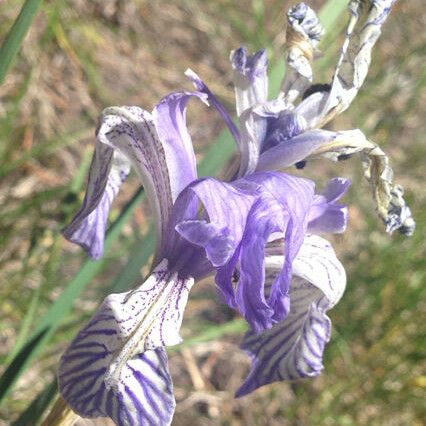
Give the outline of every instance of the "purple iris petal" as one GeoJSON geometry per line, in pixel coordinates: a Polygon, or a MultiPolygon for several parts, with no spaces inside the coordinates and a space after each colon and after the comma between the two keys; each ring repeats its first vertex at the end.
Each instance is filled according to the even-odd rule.
{"type": "MultiPolygon", "coordinates": [[[[192,185],[188,190],[194,191],[203,205],[213,227],[208,227],[204,220],[187,222],[178,225],[177,229],[183,237],[206,248],[207,256],[218,253],[222,256],[215,266],[219,266],[216,281],[227,302],[233,307],[237,307],[250,323],[255,330],[261,330],[272,326],[273,322],[280,321],[288,311],[288,290],[291,274],[291,264],[303,240],[309,211],[313,200],[313,183],[305,179],[294,177],[280,173],[257,173],[228,184],[221,183],[210,179],[206,179],[192,185]],[[281,249],[287,260],[282,272],[274,285],[269,300],[264,299],[264,250],[269,238],[278,232],[284,236],[285,243],[281,249]],[[233,282],[237,266],[239,275],[237,282],[233,282]],[[224,246],[222,241],[225,234],[227,239],[224,246]],[[229,229],[224,233],[225,225],[229,229]]],[[[175,207],[176,211],[183,211],[178,200],[175,207]]],[[[182,195],[182,200],[185,196],[186,190],[182,195]]]]}
{"type": "Polygon", "coordinates": [[[192,143],[186,124],[186,110],[187,104],[190,99],[195,97],[207,103],[207,98],[206,94],[197,92],[175,92],[163,98],[160,102],[154,109],[152,114],[158,136],[161,142],[161,146],[157,146],[159,150],[164,149],[165,159],[166,164],[161,164],[160,166],[167,169],[169,177],[173,202],[177,197],[181,190],[197,178],[196,160],[192,143]]]}
{"type": "MultiPolygon", "coordinates": [[[[240,265],[239,263],[240,271],[235,300],[238,307],[241,313],[249,323],[252,329],[256,332],[262,331],[268,328],[272,327],[276,306],[272,305],[265,297],[265,263],[264,265],[266,243],[271,234],[278,232],[284,232],[289,218],[289,214],[275,198],[266,192],[257,201],[253,206],[250,212],[247,222],[245,235],[242,241],[239,255],[240,265]]],[[[281,311],[281,315],[286,314],[281,311]]]]}
{"type": "Polygon", "coordinates": [[[211,91],[208,87],[199,77],[195,72],[190,69],[188,69],[185,73],[187,77],[189,77],[198,91],[207,95],[209,102],[213,105],[223,118],[235,140],[238,145],[240,144],[240,134],[238,129],[233,120],[222,103],[218,99],[211,91]]]}
{"type": "Polygon", "coordinates": [[[204,247],[207,257],[215,268],[226,263],[235,251],[235,242],[230,234],[229,227],[220,227],[216,224],[198,220],[196,221],[188,221],[180,222],[176,227],[176,229],[182,237],[191,243],[204,247]]]}
{"type": "MultiPolygon", "coordinates": [[[[247,378],[236,394],[237,398],[243,396],[262,386],[276,381],[291,380],[319,375],[323,367],[322,358],[325,345],[330,339],[331,323],[325,312],[336,304],[343,294],[346,282],[345,272],[328,242],[317,236],[308,236],[294,262],[294,276],[291,287],[290,296],[290,311],[285,320],[275,325],[270,329],[258,334],[250,332],[245,336],[242,347],[252,358],[252,370],[247,378]]],[[[267,284],[271,285],[273,273],[267,284]]]]}
{"type": "Polygon", "coordinates": [[[300,248],[304,239],[305,234],[308,221],[308,214],[313,201],[314,191],[314,183],[308,179],[299,178],[283,173],[263,172],[247,177],[247,180],[254,180],[277,199],[289,217],[287,225],[284,231],[284,249],[285,263],[283,268],[272,287],[271,294],[269,300],[270,305],[274,307],[274,313],[273,320],[280,321],[284,318],[288,311],[288,293],[292,270],[292,263],[300,248]]]}
{"type": "Polygon", "coordinates": [[[347,206],[335,203],[345,194],[351,183],[350,179],[336,178],[331,180],[330,180],[325,190],[320,194],[315,196],[314,201],[309,214],[309,222],[308,231],[314,233],[341,233],[345,231],[348,219],[348,211],[347,206]]]}
{"type": "Polygon", "coordinates": [[[74,411],[85,418],[110,417],[118,426],[139,425],[147,424],[159,426],[170,425],[176,404],[173,392],[173,385],[169,371],[166,351],[162,347],[137,354],[126,362],[122,368],[119,382],[114,386],[107,386],[102,379],[102,374],[108,367],[108,361],[111,355],[109,349],[104,345],[96,345],[82,342],[75,345],[75,349],[64,355],[61,361],[67,364],[67,369],[60,370],[59,377],[59,385],[63,396],[74,411]]]}
{"type": "MultiPolygon", "coordinates": [[[[207,178],[198,181],[191,185],[185,190],[199,201],[204,208],[210,222],[221,229],[227,228],[229,232],[229,236],[234,242],[234,248],[238,244],[241,239],[244,232],[246,217],[256,197],[256,187],[252,185],[243,185],[237,186],[231,183],[225,183],[211,178],[207,178]]],[[[178,200],[174,208],[176,225],[182,221],[179,216],[183,210],[178,200]]],[[[204,228],[209,233],[210,229],[204,228]]],[[[185,195],[183,193],[182,202],[185,195]]],[[[200,221],[204,221],[203,217],[200,221]]]]}
{"type": "Polygon", "coordinates": [[[319,147],[326,143],[330,142],[336,138],[337,134],[336,132],[321,130],[311,130],[300,134],[273,147],[263,152],[259,158],[259,162],[257,166],[257,170],[278,170],[289,166],[303,160],[319,147]]]}
{"type": "Polygon", "coordinates": [[[120,153],[116,152],[111,148],[103,144],[98,144],[93,157],[89,175],[87,191],[81,208],[72,221],[63,231],[63,235],[69,240],[82,246],[89,254],[92,259],[100,259],[103,255],[104,239],[108,221],[108,215],[113,201],[120,188],[121,184],[126,178],[130,169],[130,163],[120,153]]]}

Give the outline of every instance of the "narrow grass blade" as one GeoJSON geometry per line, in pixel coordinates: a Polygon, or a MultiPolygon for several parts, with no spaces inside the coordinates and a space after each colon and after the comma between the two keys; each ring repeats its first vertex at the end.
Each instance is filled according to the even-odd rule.
{"type": "Polygon", "coordinates": [[[328,0],[321,9],[318,15],[323,26],[326,32],[329,33],[333,30],[333,39],[336,35],[334,31],[334,27],[337,22],[341,20],[342,15],[348,8],[348,1],[336,0],[328,0]]]}
{"type": "MultiPolygon", "coordinates": [[[[15,345],[14,349],[8,356],[5,363],[8,364],[16,355],[21,349],[27,339],[32,326],[36,321],[37,311],[41,295],[45,285],[48,281],[46,274],[43,281],[34,291],[25,316],[22,322],[15,345]]],[[[92,150],[87,149],[84,154],[80,167],[70,186],[70,191],[76,194],[80,191],[84,184],[87,173],[90,167],[92,150]]],[[[55,246],[59,245],[57,241],[63,237],[59,234],[55,234],[55,246]]],[[[55,249],[51,254],[51,255],[55,255],[55,249]]],[[[27,270],[27,265],[24,265],[24,269],[27,270]]],[[[59,192],[57,192],[57,196],[59,196],[59,192]]]]}
{"type": "Polygon", "coordinates": [[[43,0],[26,0],[21,10],[19,15],[13,25],[5,39],[0,49],[0,84],[2,83],[15,57],[19,50],[25,36],[43,0]]]}
{"type": "Polygon", "coordinates": [[[14,358],[5,371],[0,379],[0,402],[5,397],[22,371],[29,361],[34,355],[44,342],[49,330],[46,326],[45,328],[38,329],[27,342],[14,358]]]}

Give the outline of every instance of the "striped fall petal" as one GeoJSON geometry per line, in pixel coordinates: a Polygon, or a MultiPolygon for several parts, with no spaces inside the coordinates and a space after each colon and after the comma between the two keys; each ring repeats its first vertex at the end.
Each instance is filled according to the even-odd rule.
{"type": "MultiPolygon", "coordinates": [[[[325,344],[329,341],[331,332],[331,323],[325,312],[331,308],[338,302],[342,295],[346,284],[346,275],[343,267],[336,257],[332,248],[327,241],[318,236],[308,235],[305,240],[296,258],[293,262],[293,277],[290,293],[290,311],[285,320],[278,323],[268,330],[261,333],[248,332],[244,339],[242,347],[252,358],[252,368],[246,380],[236,393],[237,398],[243,396],[262,386],[277,381],[292,380],[319,375],[323,368],[322,359],[325,344]]],[[[267,261],[266,268],[270,284],[282,266],[283,256],[271,256],[267,261]]]]}
{"type": "Polygon", "coordinates": [[[84,417],[110,416],[118,425],[147,424],[169,424],[175,405],[172,389],[172,384],[167,365],[167,356],[163,346],[176,344],[181,342],[179,331],[189,292],[193,282],[192,278],[182,279],[167,270],[167,261],[163,260],[145,282],[137,289],[124,293],[108,295],[89,323],[80,332],[62,356],[59,371],[59,386],[61,393],[73,410],[84,417]]]}

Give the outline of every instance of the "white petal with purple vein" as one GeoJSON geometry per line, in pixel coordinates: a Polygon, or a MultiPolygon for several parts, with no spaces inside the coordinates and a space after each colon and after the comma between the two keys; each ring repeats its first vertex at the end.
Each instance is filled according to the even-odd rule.
{"type": "Polygon", "coordinates": [[[120,379],[115,387],[108,386],[102,379],[102,373],[105,369],[105,359],[111,354],[105,346],[81,342],[76,347],[74,352],[64,355],[62,361],[74,365],[72,369],[62,369],[59,376],[59,384],[62,395],[73,410],[83,417],[91,418],[102,417],[110,417],[118,426],[138,426],[142,425],[157,426],[170,425],[176,404],[173,393],[173,386],[168,367],[167,355],[165,348],[159,348],[135,355],[125,363],[121,371],[120,379]],[[84,357],[89,366],[78,361],[84,357]]]}
{"type": "Polygon", "coordinates": [[[138,107],[111,107],[104,110],[101,117],[101,123],[98,129],[98,141],[117,150],[129,160],[141,179],[155,215],[159,241],[162,241],[162,237],[173,202],[168,169],[164,147],[157,134],[152,115],[148,112],[138,107]]]}
{"type": "MultiPolygon", "coordinates": [[[[250,332],[245,336],[242,346],[252,358],[253,363],[251,372],[241,387],[237,392],[236,396],[244,396],[259,387],[276,381],[296,379],[315,376],[319,374],[323,368],[322,359],[325,344],[330,340],[331,323],[325,312],[336,304],[343,293],[346,282],[345,271],[335,255],[333,250],[327,241],[317,236],[307,236],[293,264],[293,278],[290,294],[290,312],[286,319],[264,332],[258,334],[250,332]]],[[[274,256],[267,261],[270,276],[271,270],[279,270],[282,265],[282,257],[274,256]]]]}
{"type": "MultiPolygon", "coordinates": [[[[82,329],[61,358],[59,377],[59,383],[61,394],[74,410],[83,416],[92,417],[106,415],[130,417],[126,410],[132,410],[132,403],[148,404],[151,408],[145,408],[148,412],[156,407],[155,400],[159,408],[166,405],[171,407],[171,383],[167,370],[167,361],[161,346],[174,345],[181,341],[179,331],[189,291],[193,283],[193,278],[181,279],[167,270],[167,261],[163,260],[145,282],[138,289],[125,293],[109,295],[86,327],[82,329]],[[108,399],[102,412],[97,409],[100,396],[108,399]],[[145,389],[143,393],[145,400],[141,401],[141,392],[134,394],[137,383],[145,389]],[[164,392],[163,388],[170,390],[170,395],[164,392]]],[[[145,424],[131,421],[118,424],[145,424]]],[[[159,411],[167,413],[162,407],[159,411]]]]}

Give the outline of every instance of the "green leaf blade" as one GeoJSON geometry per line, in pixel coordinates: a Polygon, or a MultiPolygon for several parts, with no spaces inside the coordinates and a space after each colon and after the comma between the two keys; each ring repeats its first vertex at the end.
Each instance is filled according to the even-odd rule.
{"type": "Polygon", "coordinates": [[[42,0],[26,0],[18,16],[0,48],[0,84],[2,83],[14,60],[31,25],[41,5],[42,0]]]}

